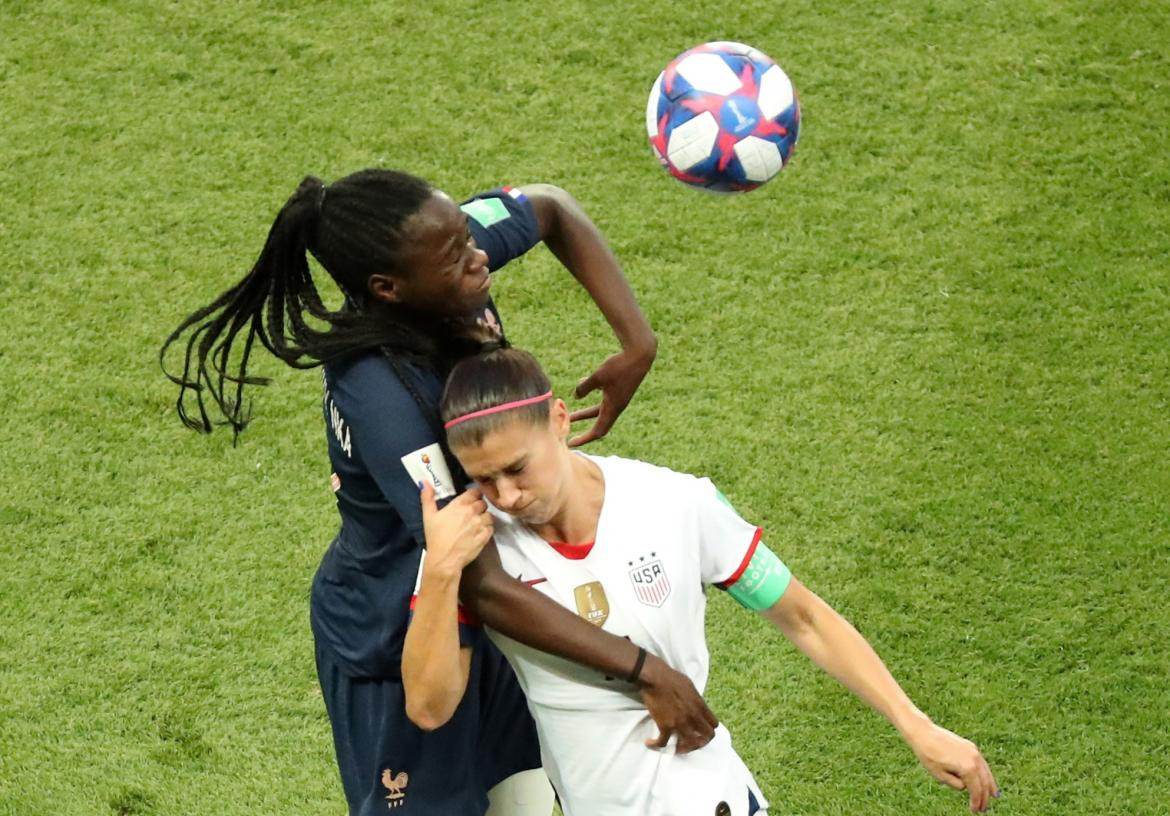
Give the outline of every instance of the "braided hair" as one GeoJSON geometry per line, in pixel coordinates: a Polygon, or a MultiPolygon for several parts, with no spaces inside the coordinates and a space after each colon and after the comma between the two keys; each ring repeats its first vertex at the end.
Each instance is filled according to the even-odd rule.
{"type": "Polygon", "coordinates": [[[423,179],[399,171],[362,170],[326,186],[319,178],[308,175],[278,213],[258,258],[249,273],[209,304],[189,314],[162,344],[159,358],[165,375],[179,386],[178,414],[186,426],[205,433],[214,429],[210,410],[219,412],[236,435],[246,427],[251,414],[244,404],[244,387],[267,384],[269,379],[247,373],[255,341],[293,368],[310,368],[357,353],[380,350],[427,417],[432,415],[402,367],[408,362],[431,368],[442,377],[455,361],[477,350],[480,344],[450,331],[440,322],[399,304],[380,304],[376,314],[369,309],[368,280],[374,274],[406,274],[399,261],[404,225],[435,192],[423,179]],[[338,311],[325,306],[309,268],[307,253],[311,253],[341,290],[346,302],[338,311]],[[167,349],[186,334],[181,374],[166,370],[167,349]]]}

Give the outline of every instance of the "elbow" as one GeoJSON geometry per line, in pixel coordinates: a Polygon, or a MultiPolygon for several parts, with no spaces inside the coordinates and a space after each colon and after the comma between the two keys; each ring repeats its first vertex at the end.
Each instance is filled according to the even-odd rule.
{"type": "Polygon", "coordinates": [[[566,190],[556,185],[548,183],[532,183],[524,185],[524,192],[536,208],[550,210],[558,214],[574,206],[579,206],[573,196],[566,190]]]}
{"type": "Polygon", "coordinates": [[[443,701],[407,693],[405,707],[408,718],[420,729],[427,732],[434,731],[446,724],[453,716],[455,706],[445,705],[443,701]]]}
{"type": "Polygon", "coordinates": [[[412,722],[421,730],[427,732],[431,732],[436,730],[445,725],[450,718],[435,714],[423,711],[413,710],[408,708],[407,713],[412,722]]]}
{"type": "Polygon", "coordinates": [[[580,210],[580,206],[572,196],[564,189],[554,185],[545,183],[525,184],[523,189],[536,214],[539,227],[539,237],[555,250],[561,243],[565,226],[565,218],[569,213],[580,210]]]}
{"type": "Polygon", "coordinates": [[[462,696],[462,689],[428,680],[425,674],[413,672],[404,660],[402,679],[405,712],[412,723],[424,731],[433,731],[443,726],[452,718],[462,696]]]}

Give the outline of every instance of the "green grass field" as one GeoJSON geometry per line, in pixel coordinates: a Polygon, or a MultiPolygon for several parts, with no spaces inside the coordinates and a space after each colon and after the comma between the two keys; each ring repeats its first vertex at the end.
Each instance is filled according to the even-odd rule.
{"type": "MultiPolygon", "coordinates": [[[[255,421],[234,448],[230,432],[203,437],[181,428],[155,358],[160,341],[182,316],[239,278],[259,251],[274,213],[306,172],[333,178],[365,166],[403,166],[459,196],[501,183],[551,181],[575,193],[608,237],[660,336],[660,360],[615,431],[594,447],[712,476],[800,576],[866,633],[921,708],[982,746],[1005,792],[997,814],[1153,814],[1170,812],[1164,771],[1170,724],[1170,122],[1170,17],[1163,2],[963,2],[671,4],[631,2],[306,3],[0,0],[0,380],[4,485],[0,505],[0,814],[339,814],[345,809],[313,665],[306,610],[309,580],[336,527],[315,375],[259,360],[275,384],[255,396],[255,421]],[[643,138],[644,97],[658,70],[683,48],[709,39],[742,39],[775,56],[800,88],[805,121],[795,161],[779,180],[746,197],[709,197],[683,188],[656,167],[643,138]]],[[[751,616],[718,596],[708,618],[715,667],[708,695],[780,814],[961,814],[966,801],[930,780],[892,731],[751,616]]],[[[614,349],[605,324],[545,250],[501,274],[495,290],[514,342],[538,352],[563,392],[614,349]]]]}

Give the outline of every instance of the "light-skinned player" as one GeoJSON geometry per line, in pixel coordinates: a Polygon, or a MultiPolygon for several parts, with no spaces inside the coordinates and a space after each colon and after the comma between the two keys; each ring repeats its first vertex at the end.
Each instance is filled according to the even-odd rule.
{"type": "MultiPolygon", "coordinates": [[[[935,724],[911,702],[864,638],[828,604],[798,581],[761,539],[761,530],[740,517],[710,481],[624,458],[588,456],[568,449],[569,413],[563,401],[554,398],[539,364],[524,351],[501,349],[460,362],[450,374],[441,404],[450,448],[476,485],[440,511],[428,484],[422,487],[422,507],[428,552],[404,649],[403,676],[408,715],[427,728],[438,727],[459,704],[470,668],[469,651],[458,644],[456,577],[493,534],[504,569],[590,622],[663,656],[704,689],[710,660],[704,638],[705,587],[716,586],[771,622],[803,653],[892,723],[933,777],[954,788],[968,790],[971,811],[985,811],[998,789],[990,768],[975,744],[935,724]]],[[[638,663],[627,676],[605,676],[488,631],[516,671],[537,725],[544,764],[567,816],[753,816],[766,813],[769,804],[721,725],[709,745],[684,755],[660,738],[637,693],[638,663]]]]}

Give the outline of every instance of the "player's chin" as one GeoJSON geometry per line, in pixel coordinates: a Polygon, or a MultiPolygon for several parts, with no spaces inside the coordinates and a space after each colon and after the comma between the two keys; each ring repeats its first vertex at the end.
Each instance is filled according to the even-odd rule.
{"type": "Polygon", "coordinates": [[[483,312],[487,305],[489,300],[488,289],[484,288],[482,291],[478,290],[474,291],[462,300],[461,307],[461,311],[465,314],[474,315],[478,315],[483,312]]]}
{"type": "Polygon", "coordinates": [[[541,508],[534,502],[514,511],[507,511],[513,517],[526,524],[533,525],[546,523],[548,519],[545,514],[541,512],[541,508]]]}
{"type": "Polygon", "coordinates": [[[484,269],[482,279],[477,281],[469,290],[469,297],[480,301],[481,305],[485,305],[488,299],[492,282],[492,276],[484,269]]]}

